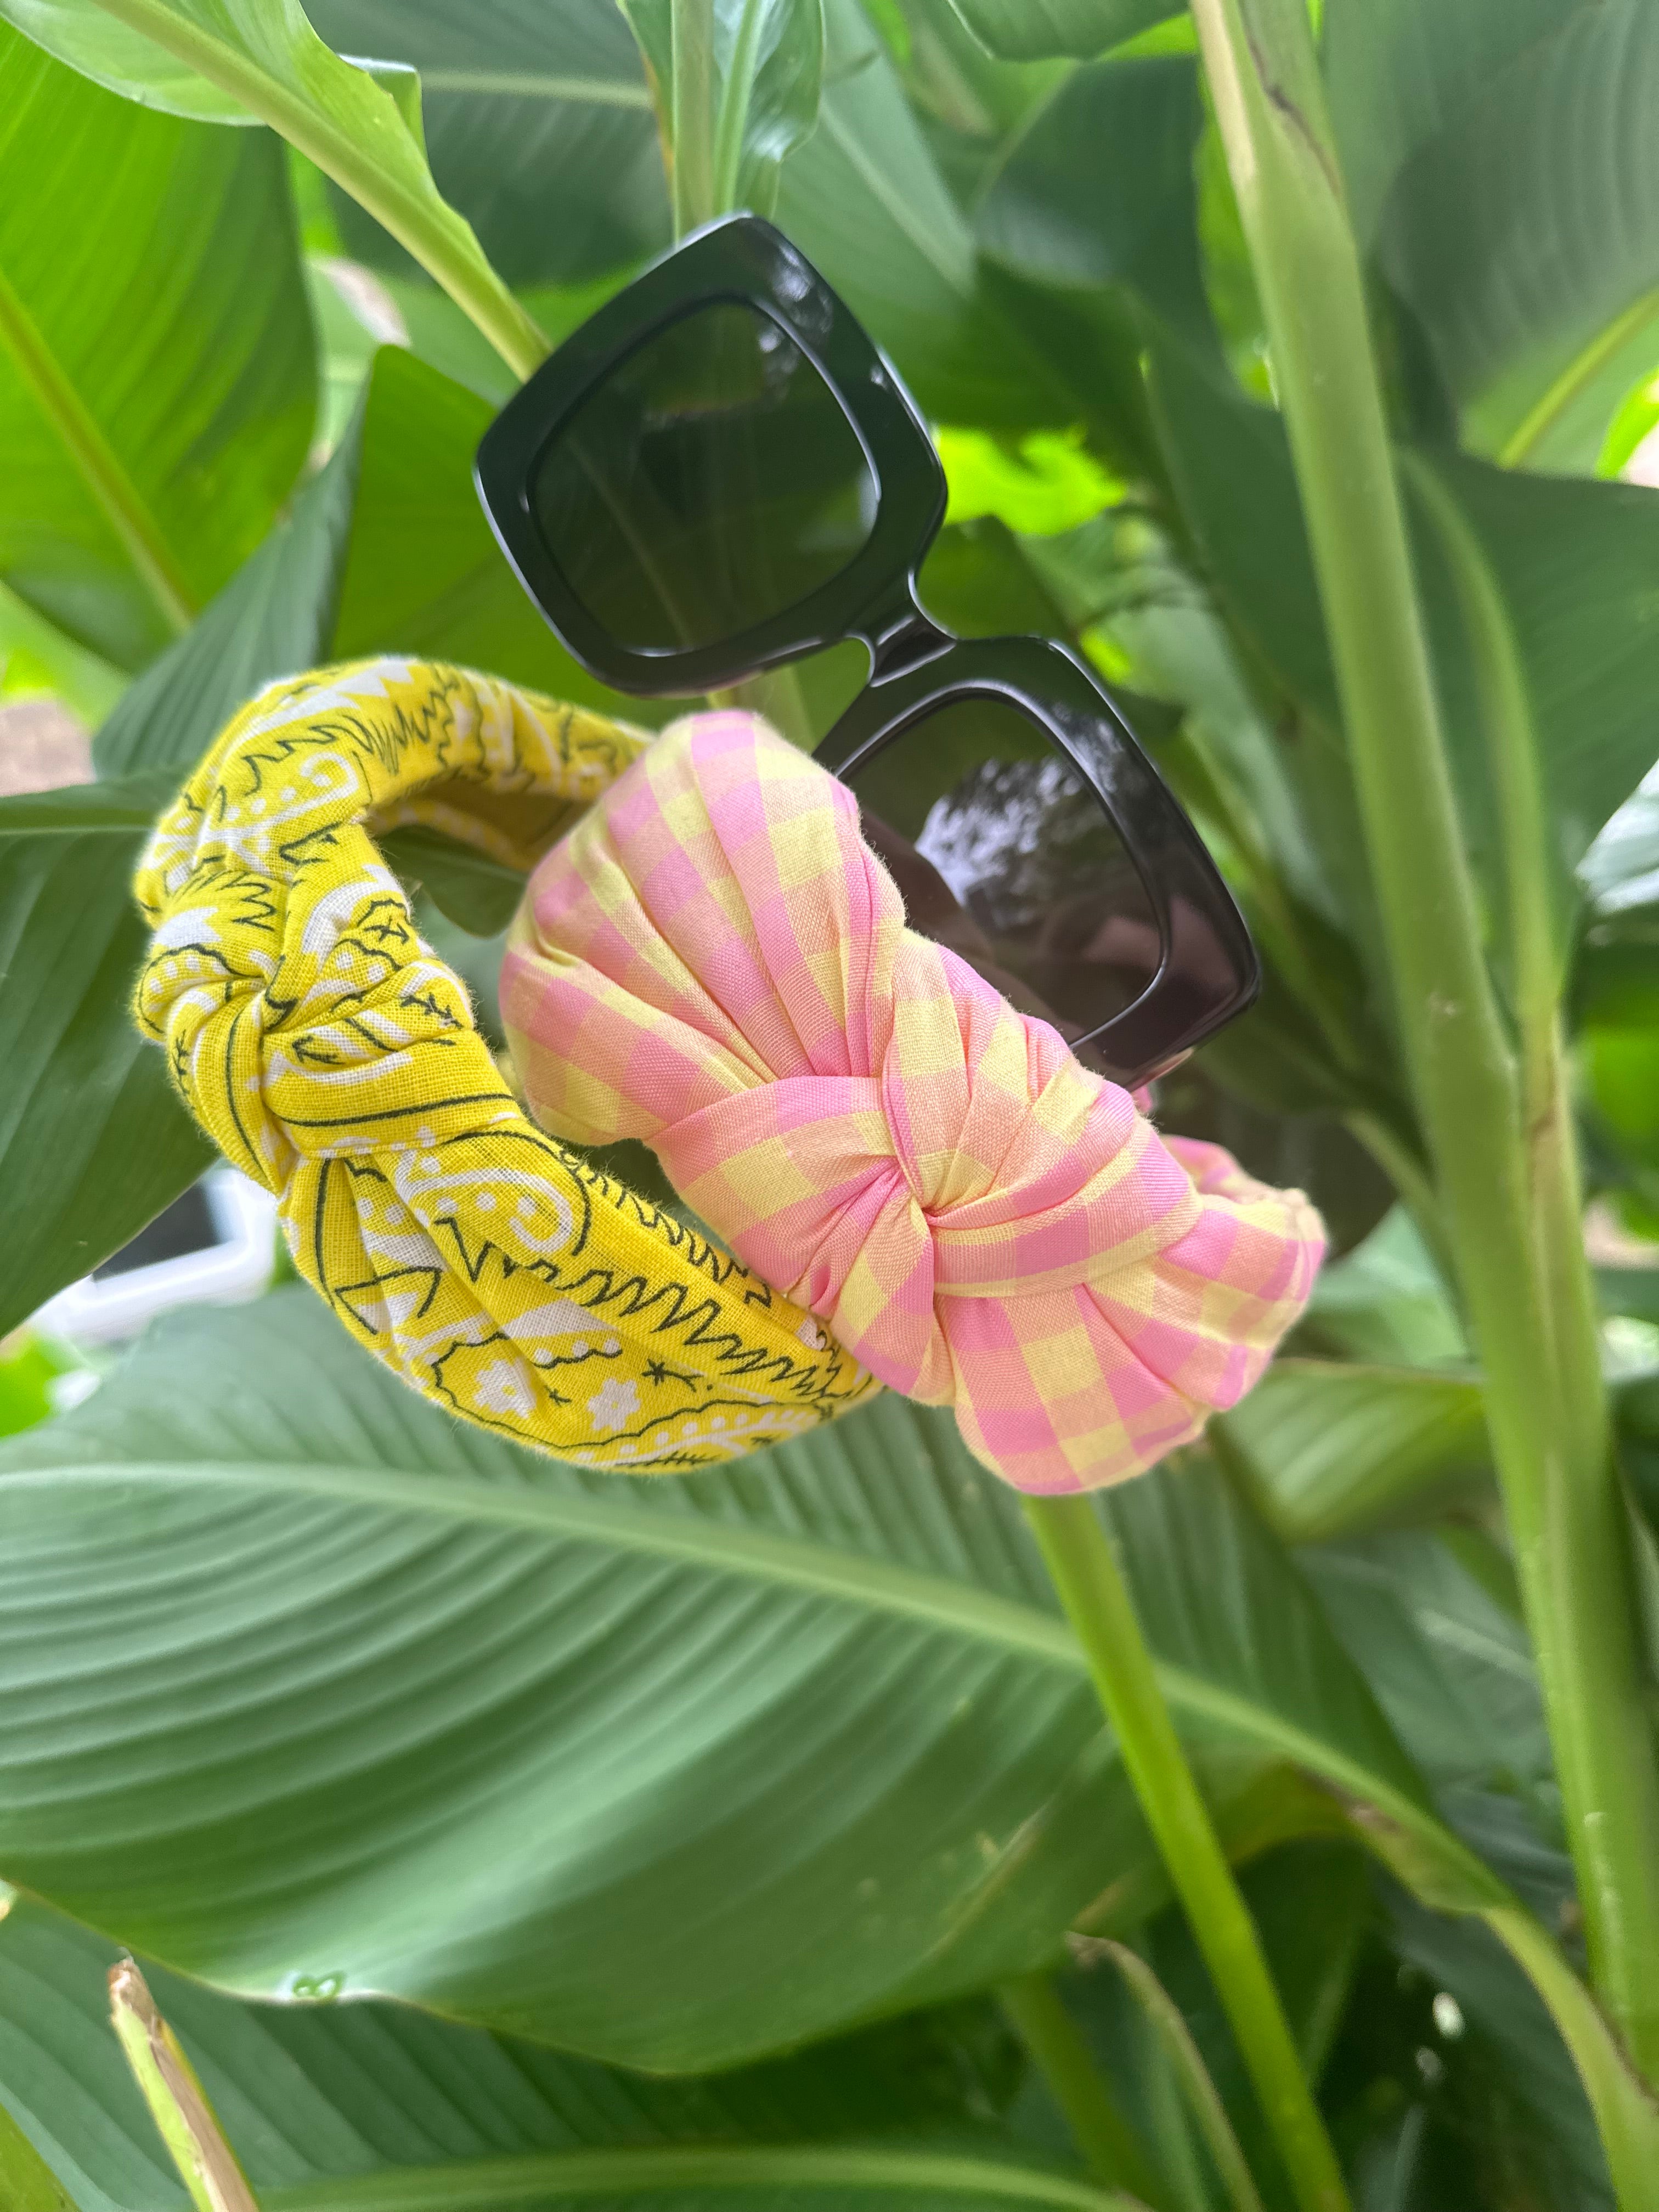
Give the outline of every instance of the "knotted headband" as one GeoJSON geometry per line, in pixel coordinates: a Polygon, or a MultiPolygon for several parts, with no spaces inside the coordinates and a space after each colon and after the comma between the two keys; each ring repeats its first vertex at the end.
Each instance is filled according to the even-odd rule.
{"type": "Polygon", "coordinates": [[[536,870],[502,968],[502,1016],[532,1113],[573,1142],[644,1139],[683,1197],[755,1274],[814,1314],[866,1369],[907,1395],[952,1407],[968,1446],[994,1471],[1027,1491],[1074,1492],[1141,1471],[1248,1390],[1305,1301],[1324,1246],[1319,1218],[1304,1198],[1255,1183],[1218,1147],[1158,1134],[1125,1091],[1085,1070],[1048,1024],[1016,1012],[961,958],[907,929],[900,892],[863,839],[852,793],[750,714],[721,712],[683,720],[647,748],[536,870]]]}
{"type": "Polygon", "coordinates": [[[137,872],[136,895],[155,932],[135,1000],[139,1026],[167,1046],[172,1073],[191,1111],[236,1165],[276,1193],[294,1261],[355,1336],[417,1389],[465,1417],[589,1466],[678,1471],[801,1433],[878,1387],[805,1313],[681,1224],[552,1142],[527,1122],[476,1029],[466,989],[417,937],[404,891],[373,844],[374,832],[410,821],[437,827],[522,870],[638,753],[645,738],[593,716],[457,670],[386,659],[274,685],[235,717],[158,824],[137,872]]]}

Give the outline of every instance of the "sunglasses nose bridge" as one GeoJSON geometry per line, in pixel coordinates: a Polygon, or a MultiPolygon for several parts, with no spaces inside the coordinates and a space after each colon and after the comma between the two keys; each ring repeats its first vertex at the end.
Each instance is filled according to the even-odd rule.
{"type": "Polygon", "coordinates": [[[916,599],[913,578],[906,578],[893,592],[860,620],[855,632],[868,647],[872,659],[870,682],[878,684],[927,662],[949,649],[957,641],[928,617],[916,599]]]}

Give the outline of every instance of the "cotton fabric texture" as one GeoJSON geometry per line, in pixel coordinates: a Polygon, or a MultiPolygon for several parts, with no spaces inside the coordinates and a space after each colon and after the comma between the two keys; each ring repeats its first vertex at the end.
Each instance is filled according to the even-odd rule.
{"type": "Polygon", "coordinates": [[[434,827],[521,870],[635,758],[643,734],[463,670],[384,659],[275,684],[238,714],[157,825],[136,877],[137,898],[154,932],[135,998],[140,1028],[163,1045],[183,1099],[233,1164],[276,1193],[295,1263],[356,1339],[421,1392],[465,1418],[589,1467],[680,1472],[815,1428],[879,1387],[805,1311],[685,1225],[567,1152],[529,1123],[477,1030],[465,988],[418,937],[404,893],[373,838],[404,823],[434,827]]]}
{"type": "Polygon", "coordinates": [[[1255,1183],[1218,1146],[1159,1134],[1125,1091],[1085,1069],[1052,1026],[1013,1010],[958,957],[907,929],[900,893],[862,837],[853,793],[751,715],[720,712],[684,720],[640,753],[586,816],[540,860],[510,939],[501,981],[503,1019],[530,1109],[543,1127],[574,1143],[643,1139],[684,1200],[756,1276],[815,1317],[861,1366],[906,1395],[953,1408],[968,1448],[994,1473],[1026,1492],[1073,1492],[1121,1480],[1150,1466],[1249,1389],[1305,1303],[1323,1250],[1323,1229],[1306,1199],[1255,1183]]]}

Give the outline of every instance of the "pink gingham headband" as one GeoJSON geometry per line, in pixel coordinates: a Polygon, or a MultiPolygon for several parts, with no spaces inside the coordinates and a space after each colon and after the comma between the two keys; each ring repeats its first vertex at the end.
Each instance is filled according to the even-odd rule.
{"type": "Polygon", "coordinates": [[[951,1407],[969,1449],[996,1474],[1026,1492],[1073,1492],[1141,1472],[1248,1391],[1305,1303],[1324,1248],[1321,1220],[1304,1196],[1257,1184],[1219,1147],[1158,1133],[1127,1091],[1085,1068],[1052,1026],[1014,1010],[959,957],[908,929],[899,890],[863,839],[851,791],[750,714],[720,711],[682,720],[645,751],[534,871],[501,978],[504,1023],[532,1115],[553,1135],[582,1144],[643,1139],[690,1207],[757,1276],[808,1311],[880,1381],[916,1400],[951,1407]]]}

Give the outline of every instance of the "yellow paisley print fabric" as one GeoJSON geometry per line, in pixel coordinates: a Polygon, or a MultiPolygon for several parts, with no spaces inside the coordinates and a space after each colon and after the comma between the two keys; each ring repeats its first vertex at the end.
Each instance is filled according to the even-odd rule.
{"type": "Polygon", "coordinates": [[[798,1435],[860,1401],[879,1387],[812,1319],[705,1238],[535,1128],[520,1109],[476,1026],[466,988],[417,935],[405,893],[373,840],[394,825],[422,823],[526,870],[639,752],[646,737],[592,714],[457,668],[382,659],[274,684],[237,714],[156,826],[135,883],[153,937],[135,995],[138,1025],[162,1045],[188,1108],[234,1164],[275,1192],[294,1262],[355,1337],[417,1389],[458,1414],[583,1465],[634,1472],[681,1472],[798,1435]]]}

